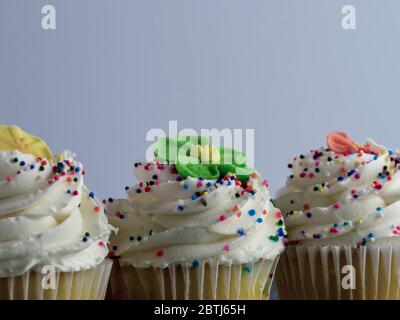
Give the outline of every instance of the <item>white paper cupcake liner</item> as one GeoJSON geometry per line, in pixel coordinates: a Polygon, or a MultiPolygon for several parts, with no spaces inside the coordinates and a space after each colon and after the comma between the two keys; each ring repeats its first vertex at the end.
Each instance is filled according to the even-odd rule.
{"type": "Polygon", "coordinates": [[[264,299],[268,299],[271,284],[272,276],[276,266],[278,258],[274,260],[262,260],[255,262],[246,264],[225,266],[217,263],[205,262],[200,263],[198,267],[194,268],[178,264],[172,264],[167,268],[136,268],[129,266],[121,266],[116,261],[111,277],[111,293],[110,298],[115,299],[128,299],[195,300],[200,300],[204,299],[211,300],[264,299]]]}
{"type": "Polygon", "coordinates": [[[0,278],[0,300],[103,300],[105,296],[109,277],[111,272],[113,261],[107,259],[94,268],[77,272],[55,272],[55,289],[48,288],[44,287],[42,283],[45,275],[36,271],[29,271],[22,275],[16,277],[0,278]]]}
{"type": "Polygon", "coordinates": [[[399,242],[382,245],[369,244],[354,250],[351,246],[307,246],[303,245],[289,246],[282,255],[276,273],[276,282],[280,299],[330,299],[335,300],[339,299],[362,300],[400,299],[400,247],[399,242]],[[352,274],[354,282],[349,281],[352,274]],[[354,283],[354,288],[350,285],[354,283]]]}

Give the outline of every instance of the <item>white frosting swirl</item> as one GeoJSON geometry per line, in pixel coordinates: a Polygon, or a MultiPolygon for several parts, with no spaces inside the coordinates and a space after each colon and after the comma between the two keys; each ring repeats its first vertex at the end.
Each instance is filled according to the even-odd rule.
{"type": "Polygon", "coordinates": [[[135,173],[140,183],[128,190],[128,199],[114,200],[107,205],[106,211],[112,224],[119,228],[119,236],[111,236],[113,254],[120,257],[122,263],[138,267],[165,267],[172,262],[195,266],[201,261],[216,262],[227,265],[247,263],[262,259],[273,259],[284,249],[283,238],[285,231],[280,211],[271,204],[266,182],[265,184],[257,173],[243,185],[232,175],[220,180],[204,180],[200,178],[192,178],[182,179],[176,171],[174,166],[156,163],[135,164],[135,173]]]}
{"type": "Polygon", "coordinates": [[[289,243],[303,243],[339,245],[344,244],[358,246],[377,241],[387,241],[400,234],[400,179],[399,164],[400,160],[396,154],[382,146],[377,146],[381,152],[377,155],[362,152],[346,154],[336,153],[327,149],[313,150],[307,154],[294,158],[294,162],[288,166],[292,169],[292,175],[288,178],[286,186],[279,191],[275,204],[283,211],[288,232],[289,243]]]}
{"type": "Polygon", "coordinates": [[[18,151],[0,151],[0,277],[16,276],[22,274],[31,269],[40,270],[43,265],[53,265],[56,270],[66,272],[91,268],[102,262],[108,253],[107,244],[108,238],[112,228],[108,223],[103,210],[93,194],[89,193],[83,182],[84,172],[80,163],[75,161],[71,153],[66,151],[60,154],[56,163],[51,163],[46,159],[36,159],[31,155],[22,153],[18,151]]]}

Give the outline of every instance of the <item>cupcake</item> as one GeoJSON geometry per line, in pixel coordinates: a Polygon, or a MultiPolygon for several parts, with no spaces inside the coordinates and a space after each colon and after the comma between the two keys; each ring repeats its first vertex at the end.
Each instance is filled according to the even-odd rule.
{"type": "Polygon", "coordinates": [[[108,255],[107,242],[112,228],[108,223],[101,205],[83,183],[84,170],[81,163],[77,162],[71,152],[65,151],[54,157],[44,141],[23,131],[19,127],[0,125],[0,299],[11,300],[44,299],[103,299],[111,269],[112,261],[104,258],[108,255]]]}
{"type": "Polygon", "coordinates": [[[328,148],[319,148],[294,158],[293,164],[288,164],[291,172],[285,187],[279,190],[275,204],[282,210],[288,231],[287,238],[288,249],[281,257],[276,277],[280,299],[400,299],[399,273],[400,251],[400,158],[395,152],[370,140],[365,144],[358,144],[342,132],[331,132],[327,138],[328,148]]]}
{"type": "Polygon", "coordinates": [[[270,201],[267,182],[253,169],[246,167],[246,155],[231,149],[211,147],[205,137],[160,138],[154,148],[155,160],[149,163],[135,163],[134,173],[139,183],[127,190],[127,199],[110,200],[105,209],[111,223],[119,228],[118,235],[110,238],[112,255],[117,259],[111,277],[111,291],[114,299],[268,299],[272,276],[280,253],[284,248],[283,238],[285,231],[281,214],[270,201]],[[171,156],[169,150],[177,149],[178,158],[171,156]]]}

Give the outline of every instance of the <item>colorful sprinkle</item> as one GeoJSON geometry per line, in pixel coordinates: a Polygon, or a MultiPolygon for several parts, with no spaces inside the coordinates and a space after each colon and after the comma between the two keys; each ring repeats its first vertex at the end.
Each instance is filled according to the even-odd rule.
{"type": "Polygon", "coordinates": [[[161,249],[160,249],[156,251],[156,256],[158,257],[160,257],[164,256],[164,251],[161,249]]]}

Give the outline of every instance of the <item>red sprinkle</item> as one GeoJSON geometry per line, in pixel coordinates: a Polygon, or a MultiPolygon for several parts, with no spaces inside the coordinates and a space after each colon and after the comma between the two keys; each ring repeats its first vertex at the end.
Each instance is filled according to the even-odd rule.
{"type": "Polygon", "coordinates": [[[330,232],[333,233],[338,233],[338,229],[333,227],[333,228],[330,229],[330,232]]]}
{"type": "Polygon", "coordinates": [[[162,257],[164,255],[164,251],[161,249],[156,251],[156,256],[158,257],[162,257]]]}
{"type": "Polygon", "coordinates": [[[177,170],[175,168],[171,168],[170,171],[170,173],[175,174],[177,173],[177,170]]]}
{"type": "Polygon", "coordinates": [[[336,203],[332,206],[336,209],[339,209],[340,208],[340,204],[338,203],[336,203]]]}

